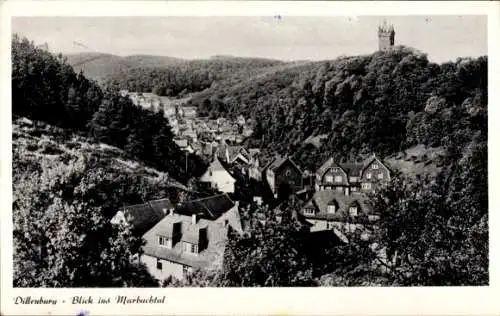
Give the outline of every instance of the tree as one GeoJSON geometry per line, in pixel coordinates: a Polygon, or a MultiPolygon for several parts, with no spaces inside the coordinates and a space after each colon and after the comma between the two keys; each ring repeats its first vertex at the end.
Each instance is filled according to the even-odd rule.
{"type": "Polygon", "coordinates": [[[14,286],[23,287],[111,287],[134,286],[157,286],[157,281],[147,273],[143,266],[131,260],[133,255],[141,253],[142,239],[133,236],[130,230],[124,227],[113,226],[103,214],[102,201],[109,192],[94,189],[104,177],[106,173],[84,157],[65,165],[58,164],[49,160],[42,160],[41,171],[33,176],[25,174],[20,181],[15,181],[13,206],[14,240],[14,286]]]}
{"type": "Polygon", "coordinates": [[[253,216],[246,233],[242,236],[231,234],[225,251],[221,283],[227,286],[310,286],[315,285],[312,274],[312,267],[303,250],[303,241],[300,237],[300,226],[288,212],[278,213],[266,207],[262,207],[253,212],[253,216]]]}
{"type": "Polygon", "coordinates": [[[486,144],[472,142],[466,150],[462,158],[454,163],[435,180],[428,179],[412,180],[395,177],[392,184],[380,191],[373,201],[374,209],[381,213],[380,225],[376,240],[380,253],[387,256],[383,263],[388,269],[389,283],[400,285],[481,285],[488,284],[488,250],[487,205],[486,152],[486,144]]]}

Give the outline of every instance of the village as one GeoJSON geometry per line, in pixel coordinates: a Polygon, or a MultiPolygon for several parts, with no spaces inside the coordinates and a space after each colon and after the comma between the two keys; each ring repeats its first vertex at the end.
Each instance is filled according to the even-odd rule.
{"type": "Polygon", "coordinates": [[[127,96],[137,106],[156,112],[163,110],[165,116],[169,121],[172,131],[175,135],[174,140],[177,145],[184,151],[188,153],[192,153],[209,159],[214,153],[220,142],[226,142],[240,144],[244,139],[252,134],[251,121],[246,119],[241,115],[234,121],[221,117],[214,119],[210,119],[207,117],[198,117],[196,107],[185,105],[189,97],[181,99],[172,99],[168,97],[159,96],[152,93],[144,93],[130,92],[126,90],[121,90],[120,93],[123,97],[127,96]]]}
{"type": "MultiPolygon", "coordinates": [[[[186,99],[175,100],[150,93],[139,93],[122,90],[120,95],[129,97],[135,105],[157,112],[162,109],[171,126],[175,143],[187,154],[195,154],[209,162],[207,169],[197,181],[215,194],[174,205],[168,198],[122,207],[110,221],[117,225],[127,225],[146,241],[141,255],[137,255],[134,259],[145,264],[151,275],[161,281],[171,277],[182,280],[197,270],[221,266],[229,230],[242,235],[247,227],[240,214],[251,205],[265,206],[274,210],[279,219],[282,204],[288,201],[298,202],[301,206],[300,211],[291,214],[304,229],[313,250],[326,240],[335,243],[348,243],[353,233],[360,233],[361,238],[368,241],[376,228],[379,215],[372,210],[369,202],[370,194],[390,182],[393,171],[389,163],[372,154],[359,161],[339,161],[329,158],[315,171],[304,170],[289,156],[278,153],[271,157],[262,154],[259,148],[247,148],[242,144],[245,138],[252,135],[251,122],[240,115],[235,122],[222,118],[213,119],[198,117],[195,107],[186,106],[186,99]]],[[[379,28],[379,50],[389,50],[394,44],[394,30],[391,25],[379,28]]],[[[379,255],[384,258],[383,250],[379,255]]]]}
{"type": "Polygon", "coordinates": [[[361,232],[364,239],[368,239],[375,228],[379,215],[373,212],[367,201],[369,193],[391,180],[391,170],[378,156],[371,155],[361,162],[340,163],[330,158],[312,175],[306,173],[288,156],[277,156],[265,162],[260,160],[258,149],[248,149],[238,145],[228,145],[222,141],[215,151],[212,160],[205,173],[200,177],[199,182],[216,191],[214,195],[184,202],[177,206],[167,199],[149,201],[143,204],[123,207],[112,219],[112,223],[129,225],[145,239],[144,253],[137,259],[146,264],[151,274],[160,280],[172,276],[178,279],[184,278],[195,270],[220,265],[229,229],[241,234],[245,231],[245,225],[241,218],[241,204],[238,197],[249,192],[238,192],[238,178],[244,175],[245,180],[262,189],[251,197],[254,204],[260,205],[264,204],[278,209],[282,202],[290,199],[302,202],[303,206],[300,212],[294,215],[310,234],[321,233],[327,231],[334,232],[330,237],[339,242],[349,243],[349,234],[356,231],[361,232]],[[266,190],[272,193],[266,197],[266,190]]]}

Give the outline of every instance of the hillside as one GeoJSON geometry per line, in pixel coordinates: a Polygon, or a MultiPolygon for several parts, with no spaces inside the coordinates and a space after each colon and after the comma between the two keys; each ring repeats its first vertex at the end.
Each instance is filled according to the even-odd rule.
{"type": "Polygon", "coordinates": [[[139,66],[132,68],[123,68],[117,73],[110,73],[109,80],[109,84],[120,89],[126,89],[131,91],[144,92],[152,92],[158,95],[165,96],[183,96],[189,93],[202,91],[220,82],[228,81],[233,82],[239,81],[245,78],[255,76],[272,68],[278,66],[287,65],[282,61],[257,58],[248,58],[221,56],[216,56],[209,59],[201,60],[187,60],[162,67],[158,65],[153,67],[139,66]]]}
{"type": "Polygon", "coordinates": [[[119,185],[114,188],[116,195],[129,191],[130,195],[122,194],[121,199],[114,207],[107,216],[113,216],[117,206],[140,203],[144,201],[169,196],[173,201],[177,201],[181,192],[190,191],[187,187],[168,175],[167,173],[159,171],[131,158],[127,153],[116,147],[101,143],[97,143],[86,137],[70,133],[66,130],[40,122],[30,120],[26,118],[18,118],[13,121],[12,130],[13,164],[13,181],[15,187],[23,184],[18,182],[26,176],[37,177],[44,168],[50,167],[50,169],[56,170],[72,163],[83,157],[90,160],[96,159],[100,167],[105,172],[106,177],[115,179],[114,185],[119,185]],[[131,182],[124,181],[126,179],[131,182]]]}
{"type": "Polygon", "coordinates": [[[62,56],[56,56],[41,48],[37,47],[27,39],[14,35],[12,42],[12,118],[25,117],[34,121],[41,121],[65,129],[69,132],[77,132],[95,141],[115,146],[123,150],[132,158],[164,172],[184,183],[203,172],[205,167],[198,157],[191,155],[186,156],[175,143],[167,118],[161,113],[156,113],[134,106],[131,100],[120,96],[116,90],[104,89],[80,73],[77,74],[62,56]],[[185,168],[187,159],[189,169],[185,168]]]}
{"type": "Polygon", "coordinates": [[[277,152],[290,154],[304,167],[314,170],[331,155],[341,159],[358,159],[373,152],[385,157],[417,145],[436,147],[462,146],[471,140],[472,136],[479,133],[482,140],[487,136],[487,56],[474,59],[464,58],[440,65],[429,62],[426,55],[413,49],[400,46],[389,52],[376,52],[371,55],[344,57],[333,60],[294,65],[244,78],[236,82],[227,81],[213,86],[202,92],[194,94],[190,101],[202,115],[234,117],[241,115],[255,122],[254,133],[247,143],[249,147],[261,147],[271,155],[277,152]]]}
{"type": "Polygon", "coordinates": [[[110,54],[100,53],[94,53],[79,53],[66,55],[68,62],[75,70],[77,72],[83,71],[86,76],[98,81],[103,81],[127,69],[142,67],[166,67],[176,63],[182,62],[182,59],[165,56],[143,55],[133,55],[124,57],[110,54]]]}

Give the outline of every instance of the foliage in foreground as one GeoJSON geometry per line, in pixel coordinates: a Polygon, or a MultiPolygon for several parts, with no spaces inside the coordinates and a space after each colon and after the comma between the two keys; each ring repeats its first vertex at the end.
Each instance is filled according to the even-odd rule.
{"type": "Polygon", "coordinates": [[[64,164],[47,160],[41,161],[41,170],[22,174],[14,183],[13,216],[14,287],[110,287],[153,286],[157,284],[144,267],[130,260],[133,255],[141,251],[142,239],[136,237],[125,227],[113,226],[103,212],[103,200],[114,193],[95,189],[109,180],[109,174],[95,162],[84,157],[64,164]]]}

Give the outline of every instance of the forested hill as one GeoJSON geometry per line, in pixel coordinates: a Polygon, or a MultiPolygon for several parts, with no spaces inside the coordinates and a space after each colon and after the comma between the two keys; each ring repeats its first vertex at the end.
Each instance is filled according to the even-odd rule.
{"type": "Polygon", "coordinates": [[[166,172],[172,177],[184,183],[194,176],[199,175],[205,167],[198,157],[191,155],[187,157],[173,141],[173,135],[167,119],[162,112],[156,113],[134,106],[130,99],[122,97],[112,89],[103,90],[93,81],[89,80],[81,73],[77,74],[61,55],[55,56],[44,50],[35,46],[27,39],[14,35],[12,42],[12,111],[14,117],[23,117],[61,127],[68,133],[73,133],[88,137],[94,142],[108,144],[122,149],[129,158],[139,160],[156,169],[166,172]],[[186,171],[186,158],[190,167],[186,171]]]}
{"type": "Polygon", "coordinates": [[[487,129],[487,57],[472,59],[460,59],[439,65],[429,62],[426,55],[408,47],[397,47],[389,52],[377,52],[370,55],[339,58],[331,61],[313,62],[286,68],[263,75],[249,76],[234,84],[219,84],[193,96],[190,102],[198,107],[199,113],[212,116],[224,116],[235,117],[241,114],[255,122],[254,133],[248,146],[262,146],[270,151],[292,154],[304,166],[313,170],[330,155],[354,159],[371,152],[388,155],[418,144],[437,147],[451,145],[461,146],[466,143],[477,133],[481,139],[486,139],[487,129]],[[322,143],[317,146],[305,143],[306,139],[321,134],[322,143]]]}
{"type": "Polygon", "coordinates": [[[166,67],[172,64],[178,63],[183,61],[182,59],[165,56],[143,55],[133,55],[124,57],[110,54],[98,53],[89,52],[91,53],[79,53],[66,55],[68,63],[78,72],[82,71],[89,78],[103,82],[109,78],[115,76],[121,72],[128,69],[140,67],[166,67]]]}
{"type": "Polygon", "coordinates": [[[256,58],[246,58],[226,56],[216,56],[205,60],[187,60],[166,66],[125,68],[121,71],[108,77],[110,85],[120,89],[124,89],[141,92],[152,92],[164,96],[182,96],[188,93],[197,92],[201,91],[210,87],[218,82],[228,82],[225,84],[231,84],[267,71],[274,67],[285,65],[284,62],[275,60],[256,58]]]}

